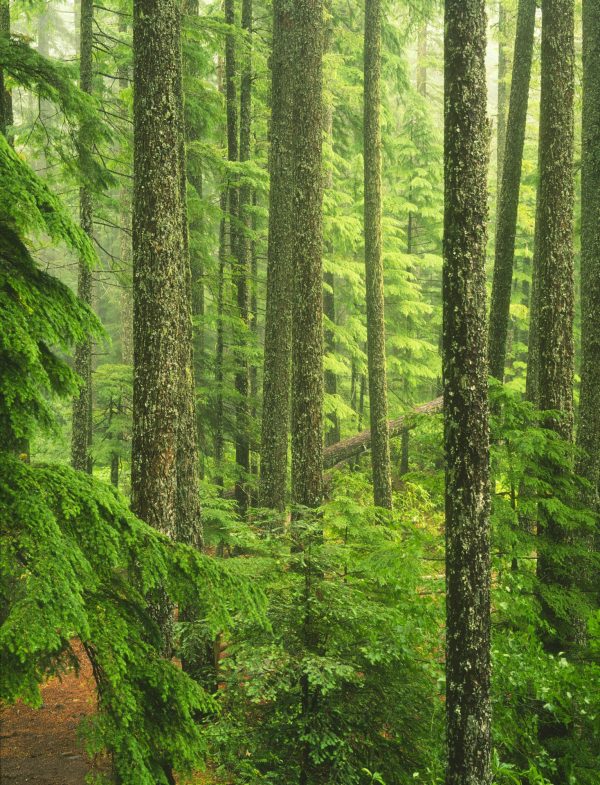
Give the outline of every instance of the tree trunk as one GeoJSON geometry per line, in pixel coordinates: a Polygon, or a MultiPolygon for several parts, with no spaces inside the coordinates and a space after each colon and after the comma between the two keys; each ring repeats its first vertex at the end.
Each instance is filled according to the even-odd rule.
{"type": "Polygon", "coordinates": [[[293,213],[292,207],[293,187],[292,145],[294,124],[291,82],[293,71],[293,5],[290,0],[273,0],[273,45],[272,56],[270,180],[267,264],[267,288],[264,347],[263,404],[259,498],[263,507],[280,510],[285,508],[290,408],[291,311],[292,305],[291,289],[293,280],[292,253],[293,213]]]}
{"type": "Polygon", "coordinates": [[[181,198],[181,94],[180,5],[174,0],[135,0],[133,26],[134,68],[134,181],[133,204],[134,328],[133,434],[132,443],[132,508],[140,518],[171,537],[176,537],[178,412],[181,399],[180,367],[181,317],[181,292],[185,284],[183,259],[185,253],[181,198]]]}
{"type": "MultiPolygon", "coordinates": [[[[3,69],[0,67],[0,131],[8,140],[12,144],[8,129],[13,123],[12,97],[10,92],[5,87],[3,69]]],[[[0,0],[0,36],[6,39],[10,38],[11,29],[10,10],[10,0],[0,0]]]]}
{"type": "Polygon", "coordinates": [[[322,88],[323,10],[322,0],[299,0],[295,5],[295,57],[293,78],[294,98],[294,124],[293,147],[294,172],[293,229],[294,287],[292,329],[292,492],[294,504],[316,508],[322,503],[323,481],[322,407],[323,397],[322,242],[322,88]]]}
{"type": "MultiPolygon", "coordinates": [[[[574,120],[574,0],[545,0],[542,6],[542,74],[540,110],[539,177],[536,235],[538,268],[539,316],[538,332],[537,405],[541,410],[555,410],[561,413],[561,419],[549,419],[546,424],[568,441],[573,440],[573,355],[574,277],[573,224],[574,193],[573,170],[574,120]]],[[[538,576],[545,586],[568,588],[572,579],[572,568],[556,553],[557,547],[567,542],[567,534],[559,523],[550,516],[544,515],[540,517],[540,528],[543,539],[538,557],[538,576]]],[[[542,614],[554,629],[545,639],[545,647],[552,652],[565,651],[573,641],[575,631],[573,625],[558,617],[548,603],[542,600],[542,614]]]]}
{"type": "MultiPolygon", "coordinates": [[[[82,380],[82,385],[73,402],[71,460],[73,468],[91,473],[92,469],[90,450],[92,439],[92,343],[91,338],[87,337],[75,347],[75,369],[82,380]]],[[[93,75],[93,0],[81,0],[80,11],[80,89],[91,95],[93,75]]],[[[79,193],[80,225],[89,237],[93,237],[93,207],[91,187],[87,181],[89,174],[89,158],[91,154],[88,129],[83,125],[79,132],[80,151],[80,164],[84,181],[79,193]]],[[[77,296],[90,307],[92,303],[92,270],[86,262],[80,259],[78,265],[77,296]]]]}
{"type": "Polygon", "coordinates": [[[487,172],[489,133],[486,112],[486,17],[484,0],[445,0],[445,192],[443,302],[444,439],[446,463],[446,677],[447,758],[446,785],[488,785],[491,781],[490,625],[489,441],[485,309],[485,259],[487,212],[487,172]]]}
{"type": "MultiPolygon", "coordinates": [[[[328,318],[332,325],[335,325],[335,279],[333,273],[326,272],[324,275],[323,308],[324,315],[328,318]]],[[[335,411],[328,415],[328,419],[329,423],[325,435],[325,447],[330,446],[340,441],[340,428],[339,419],[335,411]]],[[[330,395],[335,396],[337,393],[337,379],[336,374],[332,371],[326,369],[324,377],[325,392],[330,395]]],[[[326,327],[324,331],[325,351],[333,354],[335,351],[335,339],[333,329],[326,327]]]]}
{"type": "Polygon", "coordinates": [[[180,394],[177,428],[177,454],[176,458],[177,484],[176,539],[198,548],[202,548],[202,530],[200,504],[198,439],[197,434],[196,393],[194,367],[192,309],[192,276],[190,260],[187,203],[187,162],[185,144],[186,137],[182,72],[177,82],[178,91],[180,138],[179,162],[181,227],[183,246],[180,262],[181,268],[181,287],[179,293],[180,326],[179,347],[180,354],[179,369],[180,394]]]}
{"type": "MultiPolygon", "coordinates": [[[[585,499],[591,508],[600,514],[600,0],[583,0],[583,76],[581,210],[581,378],[579,420],[576,443],[583,453],[578,462],[577,473],[587,479],[590,485],[585,499]]],[[[600,581],[594,579],[590,585],[600,586],[600,581]]]]}
{"type": "Polygon", "coordinates": [[[428,25],[425,23],[419,27],[417,45],[417,59],[416,82],[417,91],[422,97],[427,97],[427,68],[428,46],[428,25]]]}
{"type": "Polygon", "coordinates": [[[490,313],[489,338],[489,359],[491,375],[502,381],[504,374],[513,271],[515,242],[522,162],[535,27],[536,0],[519,0],[508,119],[502,177],[497,208],[495,258],[490,313]]]}
{"type": "Polygon", "coordinates": [[[215,425],[213,446],[214,452],[215,474],[215,482],[217,486],[223,487],[224,420],[223,392],[224,374],[224,298],[225,268],[227,256],[227,224],[228,190],[225,186],[220,194],[220,209],[221,213],[219,241],[219,259],[217,289],[217,330],[215,354],[215,404],[214,411],[215,425]]]}
{"type": "Polygon", "coordinates": [[[498,67],[497,76],[498,80],[497,93],[497,195],[500,195],[504,164],[507,126],[507,110],[508,86],[507,82],[510,64],[506,49],[506,40],[508,36],[508,15],[504,0],[498,0],[498,67]]]}
{"type": "MultiPolygon", "coordinates": [[[[294,286],[292,312],[292,396],[291,419],[292,447],[292,502],[299,508],[318,508],[323,500],[323,363],[322,210],[323,177],[322,168],[323,104],[322,91],[323,31],[323,0],[298,0],[294,3],[293,88],[293,176],[294,184],[292,238],[292,248],[294,263],[294,286]]],[[[300,751],[300,785],[319,785],[328,781],[326,764],[315,760],[313,753],[314,742],[307,737],[317,734],[316,716],[319,710],[320,690],[311,686],[306,672],[301,678],[301,732],[304,737],[300,751]]],[[[305,581],[305,602],[303,608],[302,637],[305,649],[313,655],[319,651],[319,637],[312,611],[312,601],[319,576],[310,558],[311,536],[301,525],[297,535],[306,554],[302,569],[305,581]]],[[[304,517],[299,511],[295,514],[300,518],[304,517]]]]}
{"type": "Polygon", "coordinates": [[[381,41],[382,10],[380,0],[366,0],[365,10],[364,65],[364,184],[365,268],[368,345],[367,349],[370,414],[372,438],[372,467],[374,499],[376,505],[392,509],[391,468],[387,419],[387,396],[383,266],[381,242],[381,140],[380,113],[381,41]]]}
{"type": "MultiPolygon", "coordinates": [[[[238,474],[236,484],[236,499],[240,513],[244,514],[248,506],[249,499],[246,485],[250,469],[250,415],[249,402],[250,380],[247,352],[248,334],[250,315],[249,278],[250,248],[250,211],[251,187],[245,182],[239,190],[238,212],[237,257],[234,261],[238,313],[240,320],[239,349],[236,364],[235,386],[238,398],[236,408],[236,461],[238,474]]],[[[242,0],[242,28],[246,34],[244,46],[240,93],[240,119],[239,160],[243,162],[250,160],[251,146],[251,99],[252,77],[251,38],[252,32],[252,0],[242,0]]]]}

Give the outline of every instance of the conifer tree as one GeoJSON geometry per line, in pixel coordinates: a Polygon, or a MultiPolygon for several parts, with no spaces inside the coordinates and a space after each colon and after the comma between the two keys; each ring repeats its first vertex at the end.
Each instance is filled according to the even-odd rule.
{"type": "Polygon", "coordinates": [[[173,0],[136,0],[134,4],[133,33],[134,61],[134,177],[133,210],[134,320],[134,364],[132,466],[132,508],[140,518],[171,537],[176,537],[178,413],[181,397],[180,369],[181,315],[181,294],[185,286],[183,259],[185,252],[181,195],[181,78],[180,5],[173,0]]]}
{"type": "Polygon", "coordinates": [[[368,345],[367,349],[370,415],[370,424],[372,436],[372,464],[374,499],[378,506],[392,508],[391,467],[389,446],[386,365],[383,268],[381,228],[381,144],[380,105],[381,57],[381,36],[382,14],[380,0],[366,0],[365,10],[364,65],[364,177],[365,267],[368,345]]]}
{"type": "MultiPolygon", "coordinates": [[[[83,381],[79,394],[74,398],[73,411],[71,455],[72,464],[75,469],[91,473],[92,467],[90,452],[92,437],[92,344],[89,336],[76,346],[75,359],[75,369],[83,381]]],[[[93,31],[94,13],[93,0],[81,0],[80,9],[80,89],[91,95],[93,78],[93,31]]],[[[89,182],[89,158],[91,154],[88,129],[84,125],[80,130],[80,166],[84,181],[80,188],[79,199],[80,225],[89,237],[93,237],[93,205],[92,194],[89,182]]],[[[79,260],[77,290],[79,299],[90,306],[92,301],[92,270],[84,260],[79,260]]]]}
{"type": "Polygon", "coordinates": [[[581,209],[581,379],[579,420],[577,434],[577,443],[582,452],[578,465],[578,472],[590,482],[588,501],[591,507],[600,513],[600,4],[599,0],[583,0],[583,75],[581,209]]]}
{"type": "Polygon", "coordinates": [[[490,312],[489,337],[489,352],[490,374],[501,381],[503,380],[509,319],[518,206],[529,89],[533,50],[536,7],[536,0],[519,0],[509,106],[505,147],[503,155],[502,175],[497,207],[495,257],[490,312]]]}
{"type": "Polygon", "coordinates": [[[293,229],[294,288],[292,318],[292,497],[295,504],[310,508],[318,507],[322,503],[323,479],[322,408],[323,398],[322,239],[322,115],[323,0],[301,0],[295,4],[293,88],[294,112],[293,157],[294,170],[293,229]]]}
{"type": "Polygon", "coordinates": [[[486,17],[484,0],[445,0],[445,139],[444,146],[445,192],[443,291],[444,324],[443,329],[444,424],[446,471],[446,657],[447,785],[489,785],[491,779],[490,631],[489,448],[485,314],[485,259],[487,208],[488,125],[486,115],[486,17]]]}
{"type": "Polygon", "coordinates": [[[292,164],[293,108],[291,83],[293,59],[292,49],[294,16],[292,3],[288,0],[273,0],[273,41],[271,59],[272,81],[271,88],[270,165],[270,183],[267,261],[267,286],[264,349],[263,402],[259,499],[263,507],[282,510],[285,504],[290,407],[291,341],[292,238],[293,168],[292,164]]]}
{"type": "MultiPolygon", "coordinates": [[[[319,638],[312,612],[314,581],[318,580],[318,571],[310,558],[311,534],[305,534],[304,525],[312,526],[301,510],[320,507],[323,499],[323,403],[324,389],[323,366],[322,213],[323,178],[322,165],[323,103],[322,91],[323,25],[323,0],[299,0],[294,5],[293,54],[292,77],[294,126],[292,146],[294,191],[293,199],[292,249],[294,264],[294,280],[292,314],[292,393],[291,416],[292,452],[292,502],[296,506],[297,546],[307,553],[302,569],[305,583],[305,599],[301,623],[302,643],[313,657],[319,649],[319,638]]],[[[318,732],[319,688],[310,684],[308,672],[301,675],[301,734],[300,785],[314,785],[327,781],[324,763],[315,756],[314,749],[318,732]]]]}
{"type": "MultiPolygon", "coordinates": [[[[573,364],[574,272],[573,227],[574,191],[573,173],[574,119],[574,0],[550,0],[542,4],[542,73],[539,140],[539,180],[535,238],[536,244],[538,308],[537,352],[537,404],[540,409],[558,411],[560,419],[550,419],[547,424],[568,441],[573,440],[573,364]]],[[[571,580],[570,569],[560,556],[560,546],[567,536],[561,524],[550,515],[542,515],[540,521],[545,542],[538,557],[538,575],[544,587],[568,586],[571,580]]],[[[543,613],[555,631],[546,636],[545,644],[552,653],[567,650],[575,632],[570,624],[558,618],[550,604],[543,600],[543,613]]]]}
{"type": "MultiPolygon", "coordinates": [[[[250,380],[250,372],[247,354],[245,348],[250,320],[250,293],[249,289],[250,257],[250,229],[251,225],[249,209],[251,205],[251,187],[246,181],[239,189],[238,197],[239,225],[237,235],[237,257],[234,262],[238,313],[243,332],[240,337],[235,382],[238,398],[236,416],[236,462],[239,473],[236,484],[236,497],[240,511],[244,512],[248,504],[248,498],[245,484],[250,468],[250,410],[249,406],[250,380]]],[[[242,0],[241,18],[242,28],[246,34],[241,73],[239,125],[239,161],[244,162],[250,160],[251,146],[252,49],[252,0],[242,0]]]]}
{"type": "MultiPolygon", "coordinates": [[[[6,89],[4,81],[4,71],[0,67],[0,132],[6,136],[8,126],[12,125],[13,120],[12,113],[12,100],[10,92],[6,89]]],[[[0,0],[0,36],[7,40],[10,38],[11,27],[10,12],[10,0],[0,0]]]]}

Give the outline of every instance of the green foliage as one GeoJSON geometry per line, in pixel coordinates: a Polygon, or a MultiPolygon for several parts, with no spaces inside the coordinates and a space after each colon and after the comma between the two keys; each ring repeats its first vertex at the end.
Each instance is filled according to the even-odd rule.
{"type": "Polygon", "coordinates": [[[31,467],[11,456],[1,454],[0,513],[4,522],[2,538],[0,655],[3,663],[0,685],[2,700],[11,702],[20,697],[39,706],[39,683],[48,676],[60,672],[72,656],[72,640],[80,639],[93,665],[98,684],[99,710],[85,730],[89,751],[110,750],[121,781],[139,785],[166,781],[164,767],[186,772],[201,762],[204,746],[195,714],[215,711],[214,701],[197,683],[160,654],[160,632],[147,606],[146,594],[160,585],[174,603],[199,607],[212,634],[231,625],[236,612],[260,625],[264,615],[262,593],[237,576],[227,563],[216,561],[188,547],[175,544],[131,515],[124,499],[110,487],[65,467],[31,467]]]}

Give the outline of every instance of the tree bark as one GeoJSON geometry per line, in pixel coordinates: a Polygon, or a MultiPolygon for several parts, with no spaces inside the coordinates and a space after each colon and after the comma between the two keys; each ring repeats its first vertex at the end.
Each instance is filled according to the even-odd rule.
{"type": "Polygon", "coordinates": [[[487,171],[489,131],[486,115],[486,17],[484,0],[445,0],[445,141],[444,146],[445,190],[443,304],[444,439],[446,463],[446,653],[447,785],[488,785],[491,781],[490,621],[489,442],[485,307],[485,259],[487,212],[487,171]]]}
{"type": "Polygon", "coordinates": [[[495,256],[490,313],[489,338],[489,359],[491,376],[503,381],[510,309],[516,232],[522,162],[535,27],[536,0],[519,0],[509,108],[502,176],[497,209],[495,256]]]}
{"type": "MultiPolygon", "coordinates": [[[[75,369],[82,381],[82,385],[73,402],[71,460],[73,468],[90,473],[92,469],[90,450],[92,441],[92,341],[88,336],[75,347],[75,369]]],[[[93,83],[93,0],[80,0],[80,89],[91,95],[93,83]]],[[[91,152],[89,141],[89,130],[83,125],[79,131],[80,157],[80,165],[84,181],[79,191],[80,225],[89,237],[93,237],[93,205],[92,194],[89,182],[89,159],[91,152]]],[[[78,264],[77,296],[90,307],[92,303],[92,271],[86,261],[80,259],[78,264]]]]}
{"type": "Polygon", "coordinates": [[[263,397],[259,498],[261,506],[282,511],[285,507],[290,409],[292,282],[293,183],[292,148],[294,121],[291,82],[293,71],[293,5],[290,0],[273,0],[273,47],[272,54],[270,182],[267,264],[267,287],[264,346],[263,397]]]}
{"type": "Polygon", "coordinates": [[[201,549],[203,538],[200,507],[199,466],[193,343],[192,304],[192,276],[189,247],[189,237],[187,203],[187,169],[185,116],[184,105],[182,61],[180,56],[180,74],[176,84],[178,89],[180,139],[179,162],[181,227],[183,244],[180,260],[182,285],[179,294],[180,331],[179,342],[179,369],[180,395],[177,428],[177,454],[176,458],[177,480],[176,540],[201,549]]]}
{"type": "Polygon", "coordinates": [[[392,509],[391,468],[387,419],[387,393],[383,269],[381,237],[381,154],[380,97],[381,65],[381,35],[382,13],[380,0],[365,0],[364,70],[364,183],[365,267],[368,346],[367,346],[370,417],[372,436],[372,467],[374,500],[376,505],[392,509]]]}
{"type": "Polygon", "coordinates": [[[497,193],[499,197],[502,181],[506,146],[508,89],[507,81],[510,65],[506,50],[506,39],[508,35],[508,15],[504,0],[498,0],[498,62],[497,113],[497,193]]]}
{"type": "Polygon", "coordinates": [[[181,398],[180,364],[181,318],[180,298],[185,282],[182,261],[185,253],[181,198],[181,94],[180,5],[174,0],[135,0],[133,26],[134,70],[134,181],[133,204],[134,328],[133,434],[132,443],[132,509],[143,520],[171,537],[176,537],[178,412],[181,398]]]}
{"type": "Polygon", "coordinates": [[[323,370],[322,269],[322,142],[323,120],[322,92],[323,18],[323,0],[299,0],[295,4],[294,50],[296,54],[293,66],[294,112],[293,155],[294,167],[294,182],[292,247],[295,266],[292,329],[292,496],[294,504],[312,508],[321,505],[323,492],[323,444],[322,440],[323,370]]]}
{"type": "MultiPolygon", "coordinates": [[[[250,260],[250,214],[248,209],[251,199],[251,187],[245,182],[239,189],[238,213],[237,256],[234,263],[238,313],[240,321],[239,346],[236,364],[235,386],[238,398],[236,408],[236,460],[238,475],[236,483],[236,499],[240,513],[244,515],[249,502],[246,484],[250,468],[250,376],[248,359],[246,351],[250,318],[249,268],[250,260]]],[[[252,33],[252,0],[242,0],[242,28],[246,34],[241,71],[239,129],[239,161],[244,162],[250,160],[251,146],[251,105],[252,71],[251,39],[252,33]]]]}
{"type": "MultiPolygon", "coordinates": [[[[5,88],[3,68],[0,68],[0,131],[8,140],[12,145],[8,129],[13,123],[12,97],[10,92],[5,88]]],[[[0,36],[6,39],[10,38],[11,29],[10,8],[10,0],[0,0],[0,36]]]]}
{"type": "MultiPolygon", "coordinates": [[[[574,123],[574,0],[545,0],[542,6],[542,76],[540,110],[539,177],[536,235],[538,268],[539,315],[538,333],[537,404],[541,410],[554,410],[561,413],[560,419],[551,418],[545,423],[568,441],[573,440],[573,365],[574,271],[573,228],[574,192],[573,169],[574,123]]],[[[568,542],[567,533],[553,515],[540,515],[539,530],[543,538],[538,556],[538,576],[543,586],[568,589],[572,582],[572,565],[566,565],[556,551],[559,546],[568,542]]],[[[542,598],[542,615],[554,630],[544,636],[544,646],[552,653],[568,650],[576,634],[574,625],[559,617],[552,606],[542,598]]]]}
{"type": "MultiPolygon", "coordinates": [[[[586,494],[586,503],[600,514],[600,0],[583,0],[583,96],[582,119],[581,226],[581,383],[577,444],[582,452],[576,472],[588,480],[590,489],[586,494]]],[[[597,587],[600,581],[596,580],[591,583],[597,587]]],[[[597,539],[596,550],[600,544],[597,539]]]]}

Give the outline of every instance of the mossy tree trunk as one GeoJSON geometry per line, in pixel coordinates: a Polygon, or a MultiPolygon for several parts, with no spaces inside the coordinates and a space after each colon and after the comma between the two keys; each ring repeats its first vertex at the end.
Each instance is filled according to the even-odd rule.
{"type": "MultiPolygon", "coordinates": [[[[542,76],[540,109],[538,202],[535,233],[538,283],[537,380],[537,406],[543,410],[554,410],[561,413],[560,419],[552,419],[545,423],[569,442],[573,437],[573,373],[574,261],[573,238],[574,183],[573,174],[574,120],[574,0],[545,0],[542,5],[542,76]]],[[[553,516],[542,515],[539,522],[542,538],[538,561],[538,576],[544,586],[568,588],[572,578],[570,565],[566,565],[557,551],[566,541],[566,531],[553,516]]],[[[549,603],[542,599],[542,613],[555,631],[545,636],[545,647],[554,653],[568,649],[575,633],[573,625],[559,618],[549,603]]]]}
{"type": "Polygon", "coordinates": [[[510,67],[510,60],[507,54],[506,40],[508,36],[508,15],[505,0],[498,0],[498,65],[497,76],[498,80],[497,93],[497,149],[496,153],[497,173],[497,194],[499,197],[502,181],[506,144],[508,93],[508,78],[510,67]]]}
{"type": "Polygon", "coordinates": [[[292,146],[294,123],[292,93],[294,20],[292,0],[273,0],[273,45],[271,58],[272,76],[271,95],[269,224],[268,229],[266,312],[265,321],[263,384],[263,405],[259,497],[261,506],[282,511],[285,507],[290,409],[292,283],[293,169],[292,146]]]}
{"type": "Polygon", "coordinates": [[[485,263],[487,207],[488,122],[486,116],[486,17],[484,0],[445,0],[445,140],[444,147],[445,191],[443,298],[444,437],[446,464],[446,653],[447,785],[488,785],[491,781],[490,627],[489,441],[485,306],[485,263]]]}
{"type": "Polygon", "coordinates": [[[372,467],[374,499],[376,505],[392,509],[391,467],[387,422],[388,418],[384,302],[384,286],[381,229],[381,134],[380,115],[381,39],[382,13],[380,0],[366,0],[365,10],[364,65],[364,209],[365,265],[367,320],[367,347],[370,417],[372,437],[372,467]]]}
{"type": "MultiPolygon", "coordinates": [[[[13,123],[12,97],[10,92],[5,88],[3,68],[0,68],[0,132],[11,141],[7,130],[13,123]]],[[[0,36],[8,40],[11,32],[10,0],[0,0],[0,36]]]]}
{"type": "MultiPolygon", "coordinates": [[[[238,314],[240,321],[240,328],[236,366],[235,385],[237,394],[236,417],[236,461],[238,473],[235,492],[239,511],[243,514],[248,506],[248,495],[246,485],[250,468],[250,374],[247,350],[248,333],[250,324],[250,299],[249,276],[250,270],[251,188],[248,183],[243,183],[239,189],[238,210],[237,257],[234,261],[238,314]]],[[[241,73],[239,127],[239,161],[244,162],[250,160],[251,150],[251,116],[252,60],[251,48],[252,36],[252,0],[242,0],[241,20],[242,28],[246,35],[244,42],[241,73]]]]}
{"type": "MultiPolygon", "coordinates": [[[[589,481],[589,490],[585,498],[590,507],[600,514],[600,0],[583,0],[583,84],[581,201],[582,205],[581,228],[581,377],[579,419],[576,443],[583,453],[578,463],[578,473],[589,481]]],[[[600,582],[596,575],[591,585],[599,586],[600,582]]],[[[600,547],[600,537],[596,537],[595,548],[600,547]]]]}
{"type": "Polygon", "coordinates": [[[179,113],[179,166],[181,226],[183,245],[180,261],[181,271],[181,285],[178,304],[179,310],[179,396],[177,430],[177,455],[176,459],[177,481],[176,539],[198,548],[202,547],[202,529],[200,504],[198,439],[195,395],[196,391],[194,366],[192,310],[192,276],[190,256],[187,202],[187,165],[182,63],[180,54],[180,75],[176,82],[178,91],[179,113]]]}
{"type": "Polygon", "coordinates": [[[535,27],[536,0],[519,0],[508,117],[501,183],[497,208],[495,257],[490,312],[489,337],[489,362],[491,375],[502,381],[504,374],[512,284],[515,243],[522,163],[535,27]]]}
{"type": "MultiPolygon", "coordinates": [[[[92,340],[88,337],[78,344],[75,351],[75,369],[81,378],[82,384],[78,395],[74,397],[73,406],[71,452],[71,460],[73,468],[91,473],[92,465],[90,450],[92,441],[92,340]]],[[[93,0],[80,0],[80,89],[91,95],[93,86],[93,0]]],[[[80,164],[84,181],[80,187],[79,196],[80,225],[89,237],[93,237],[93,204],[91,187],[88,180],[89,174],[89,159],[91,155],[88,129],[83,125],[79,131],[80,154],[80,164]]],[[[77,292],[79,299],[91,306],[92,300],[92,270],[84,260],[78,262],[78,275],[77,292]]]]}
{"type": "Polygon", "coordinates": [[[318,507],[322,503],[323,483],[323,444],[322,439],[323,367],[322,250],[322,114],[323,0],[300,0],[295,4],[294,49],[296,54],[292,81],[294,92],[293,175],[294,183],[292,245],[294,264],[294,285],[292,319],[292,491],[294,503],[311,508],[318,507]]]}
{"type": "Polygon", "coordinates": [[[182,163],[180,4],[173,0],[135,0],[133,26],[134,70],[134,180],[133,205],[134,331],[133,435],[132,440],[132,508],[140,518],[173,538],[177,535],[177,468],[178,414],[181,401],[181,293],[186,285],[182,260],[185,256],[181,179],[182,163]]]}
{"type": "MultiPolygon", "coordinates": [[[[311,556],[312,544],[319,534],[311,534],[310,522],[298,508],[318,508],[323,500],[323,407],[324,385],[323,373],[322,200],[323,191],[322,148],[323,122],[322,68],[324,33],[322,0],[298,0],[294,4],[294,15],[292,83],[293,89],[293,128],[292,145],[294,193],[293,197],[292,250],[294,265],[294,284],[292,304],[292,394],[291,417],[292,451],[292,501],[296,508],[294,520],[300,522],[296,531],[297,547],[305,553],[302,568],[305,587],[302,624],[302,640],[307,651],[314,656],[320,649],[320,636],[313,610],[314,598],[320,575],[311,556]]],[[[326,763],[315,760],[313,738],[317,732],[317,718],[321,697],[319,689],[309,684],[308,673],[301,676],[301,718],[298,732],[304,737],[300,743],[300,785],[314,785],[328,782],[326,763]]]]}

